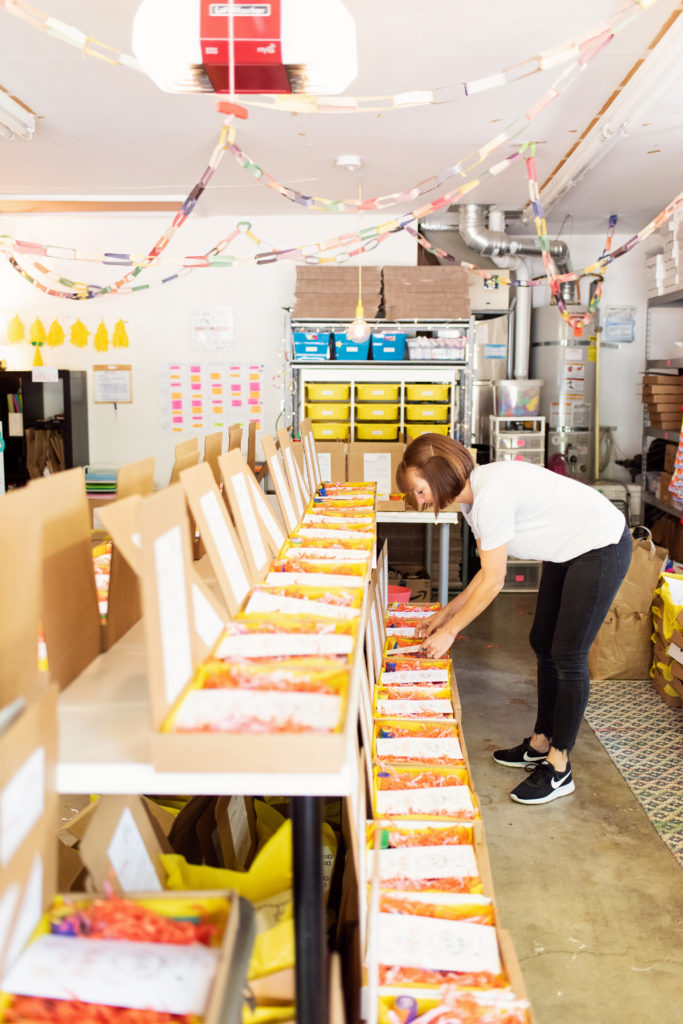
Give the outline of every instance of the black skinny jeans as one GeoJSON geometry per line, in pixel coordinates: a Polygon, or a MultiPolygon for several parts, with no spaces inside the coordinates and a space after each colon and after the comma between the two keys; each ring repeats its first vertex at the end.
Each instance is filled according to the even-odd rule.
{"type": "Polygon", "coordinates": [[[619,542],[596,549],[563,563],[544,562],[543,566],[530,642],[537,657],[538,707],[535,732],[548,736],[555,748],[569,751],[573,748],[588,700],[590,686],[587,659],[590,647],[628,570],[632,553],[631,536],[627,526],[619,542]]]}

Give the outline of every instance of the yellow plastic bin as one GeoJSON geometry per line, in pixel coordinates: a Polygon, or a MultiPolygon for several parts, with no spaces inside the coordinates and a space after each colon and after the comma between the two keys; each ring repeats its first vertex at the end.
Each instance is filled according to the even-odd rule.
{"type": "Polygon", "coordinates": [[[367,402],[371,401],[376,402],[398,402],[400,387],[398,384],[386,383],[372,383],[356,384],[356,397],[357,401],[367,402]]]}
{"type": "Polygon", "coordinates": [[[349,423],[321,422],[312,422],[312,430],[314,438],[321,441],[344,441],[348,440],[349,432],[349,423]]]}
{"type": "Polygon", "coordinates": [[[441,424],[436,423],[432,424],[411,424],[406,426],[406,433],[408,441],[412,441],[422,434],[430,432],[445,436],[449,436],[449,426],[447,423],[441,424]]]}
{"type": "Polygon", "coordinates": [[[347,421],[350,417],[350,404],[344,403],[324,402],[326,403],[306,403],[306,415],[313,421],[347,421]]]}
{"type": "Polygon", "coordinates": [[[399,403],[358,403],[356,406],[355,416],[356,420],[365,422],[378,420],[395,421],[399,419],[399,403]]]}
{"type": "Polygon", "coordinates": [[[346,383],[308,383],[306,386],[308,400],[312,402],[348,402],[350,398],[350,384],[346,383]]]}
{"type": "Polygon", "coordinates": [[[406,422],[429,422],[440,423],[447,422],[449,418],[450,408],[449,404],[440,404],[425,403],[421,404],[406,404],[405,410],[406,422]]]}
{"type": "Polygon", "coordinates": [[[406,384],[406,401],[411,402],[447,402],[450,398],[450,384],[406,384]]]}
{"type": "Polygon", "coordinates": [[[358,423],[356,427],[356,441],[387,441],[394,442],[398,440],[400,424],[398,422],[388,423],[358,423]]]}

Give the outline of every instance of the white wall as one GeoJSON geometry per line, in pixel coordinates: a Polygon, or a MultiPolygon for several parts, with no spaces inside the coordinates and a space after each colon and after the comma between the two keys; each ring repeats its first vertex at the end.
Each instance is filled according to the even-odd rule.
{"type": "MultiPolygon", "coordinates": [[[[197,270],[181,280],[130,295],[109,295],[95,300],[73,301],[48,296],[25,281],[4,260],[0,261],[0,309],[7,319],[18,313],[28,328],[37,315],[47,327],[56,316],[68,334],[63,347],[41,349],[45,363],[68,369],[87,369],[98,363],[130,363],[133,368],[133,405],[94,405],[91,376],[88,382],[91,465],[116,466],[153,454],[156,460],[156,479],[159,486],[168,482],[175,443],[193,435],[191,428],[175,434],[162,430],[159,403],[159,369],[172,362],[212,364],[219,361],[264,364],[262,430],[271,432],[282,408],[283,382],[284,307],[293,304],[295,266],[287,261],[259,267],[254,265],[221,270],[197,270]],[[195,308],[229,305],[234,311],[236,348],[229,352],[198,352],[190,347],[191,313],[195,308]],[[103,317],[110,334],[119,316],[126,322],[131,348],[98,354],[90,341],[87,349],[77,350],[68,341],[69,327],[78,316],[93,333],[103,317]]],[[[602,351],[600,383],[600,422],[615,427],[615,440],[626,457],[640,451],[642,418],[638,379],[643,368],[646,309],[643,247],[639,247],[607,268],[601,306],[628,304],[637,306],[636,342],[602,351]]],[[[170,215],[139,216],[39,215],[0,218],[0,233],[31,241],[76,247],[82,252],[96,255],[104,251],[145,253],[166,227],[170,215]]],[[[303,214],[255,219],[251,227],[267,248],[284,248],[335,237],[356,228],[356,218],[303,214]]],[[[233,230],[235,222],[232,218],[209,218],[194,213],[165,252],[169,256],[202,253],[233,230]]],[[[402,231],[363,258],[366,264],[415,264],[416,244],[402,231]]],[[[80,262],[53,264],[60,274],[104,285],[123,276],[121,269],[80,262]]],[[[584,267],[602,253],[604,234],[572,236],[569,240],[573,268],[584,267]]],[[[12,369],[30,368],[34,351],[30,345],[0,346],[0,355],[12,369]]],[[[255,250],[247,238],[239,239],[228,251],[238,255],[251,255],[255,250]]],[[[136,282],[156,281],[171,271],[151,270],[136,282]]],[[[535,288],[534,304],[549,301],[547,287],[535,288]]],[[[607,475],[615,479],[629,479],[625,471],[611,465],[607,475]]],[[[387,218],[366,216],[363,221],[365,227],[387,218]]],[[[532,260],[532,273],[542,273],[541,261],[532,260]]],[[[615,236],[613,250],[626,239],[615,236]]]]}
{"type": "MultiPolygon", "coordinates": [[[[193,435],[191,428],[175,433],[162,430],[159,403],[159,369],[173,362],[262,364],[262,431],[271,433],[283,405],[283,379],[284,309],[293,304],[296,266],[287,261],[261,266],[252,265],[225,269],[198,269],[180,280],[129,295],[113,295],[79,301],[48,296],[23,279],[5,260],[0,260],[0,308],[6,320],[18,313],[28,330],[35,317],[40,317],[46,329],[55,317],[65,329],[68,338],[62,347],[41,349],[44,363],[66,369],[90,369],[95,363],[132,364],[134,404],[113,406],[93,403],[92,375],[88,378],[90,461],[93,466],[117,466],[154,454],[157,486],[168,483],[175,444],[193,435]],[[196,308],[230,306],[234,312],[235,348],[229,351],[199,352],[191,348],[191,314],[196,308]],[[87,349],[77,349],[68,341],[70,326],[78,316],[93,334],[103,318],[111,336],[116,320],[124,319],[131,347],[97,353],[90,338],[87,349]]],[[[74,247],[86,254],[109,252],[145,254],[169,224],[170,214],[143,216],[36,215],[0,218],[0,233],[29,241],[74,247]]],[[[330,239],[356,229],[357,217],[310,215],[255,218],[251,229],[265,244],[258,250],[245,236],[225,251],[243,257],[275,247],[286,248],[330,239]]],[[[178,256],[204,253],[235,228],[233,218],[212,218],[194,214],[186,223],[163,255],[178,256]]],[[[402,231],[362,258],[365,265],[416,263],[416,243],[402,231]]],[[[93,263],[51,261],[50,268],[69,278],[103,285],[118,280],[126,271],[93,263]]],[[[13,370],[30,368],[34,349],[25,342],[20,345],[0,345],[0,356],[13,370]]],[[[167,268],[141,274],[134,282],[156,281],[174,271],[167,268]]],[[[386,221],[386,216],[363,216],[363,227],[386,221]]],[[[212,428],[193,431],[202,438],[212,428]]],[[[2,341],[7,335],[0,324],[2,341]]]]}

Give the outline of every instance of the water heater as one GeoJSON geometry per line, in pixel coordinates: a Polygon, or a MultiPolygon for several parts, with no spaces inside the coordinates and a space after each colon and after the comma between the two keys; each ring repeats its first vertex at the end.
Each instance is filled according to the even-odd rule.
{"type": "MultiPolygon", "coordinates": [[[[595,440],[594,433],[596,398],[596,353],[593,321],[579,333],[562,318],[557,306],[544,306],[532,310],[531,339],[531,377],[542,380],[540,413],[546,417],[547,441],[547,466],[591,484],[595,480],[594,463],[595,440]]],[[[583,315],[585,307],[573,304],[568,306],[570,314],[583,315]]]]}

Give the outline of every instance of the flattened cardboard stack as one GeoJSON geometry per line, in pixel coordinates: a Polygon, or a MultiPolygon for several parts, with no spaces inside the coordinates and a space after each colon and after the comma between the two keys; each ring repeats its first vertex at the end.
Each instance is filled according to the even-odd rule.
{"type": "Polygon", "coordinates": [[[434,319],[467,319],[470,315],[470,299],[468,273],[463,267],[429,266],[387,266],[382,271],[384,296],[385,317],[390,320],[415,318],[434,319]]]}
{"type": "Polygon", "coordinates": [[[647,408],[651,426],[663,429],[679,430],[681,426],[683,402],[683,377],[676,374],[657,373],[659,374],[644,374],[643,379],[642,399],[647,408]]]}
{"type": "MultiPolygon", "coordinates": [[[[358,301],[358,268],[354,266],[296,266],[295,304],[292,315],[297,318],[354,318],[358,301]]],[[[362,267],[361,278],[361,293],[365,318],[378,318],[381,302],[381,276],[380,267],[362,267]]]]}

